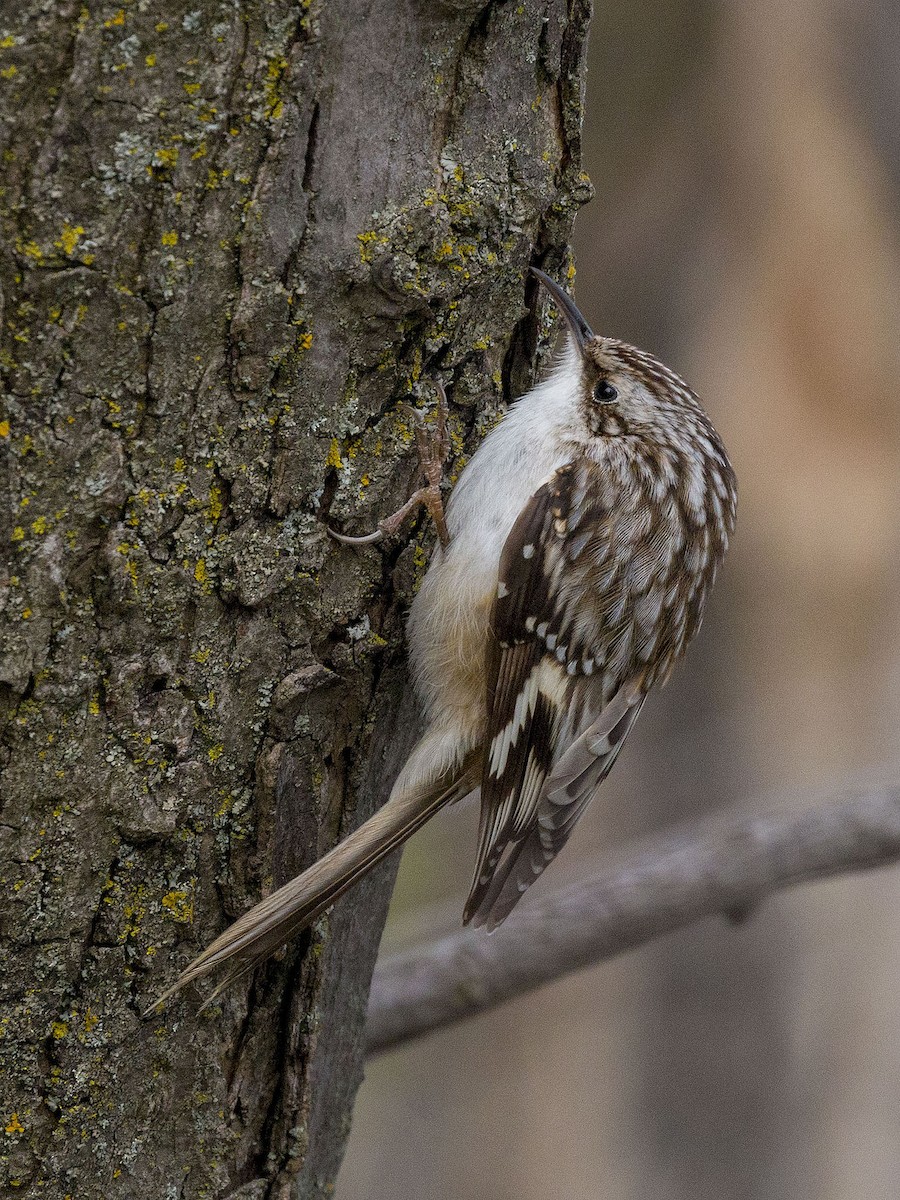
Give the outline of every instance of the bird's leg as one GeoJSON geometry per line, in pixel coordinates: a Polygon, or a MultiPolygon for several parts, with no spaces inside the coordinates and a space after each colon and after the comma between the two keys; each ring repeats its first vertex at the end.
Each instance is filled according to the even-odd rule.
{"type": "Polygon", "coordinates": [[[447,422],[448,412],[447,398],[443,385],[438,382],[438,402],[433,429],[426,424],[419,410],[411,410],[415,424],[415,434],[420,467],[424,482],[399,510],[378,523],[377,529],[371,534],[355,537],[340,534],[328,527],[330,535],[342,543],[352,545],[363,545],[377,542],[396,533],[410,514],[421,506],[425,507],[435,524],[442,547],[447,548],[449,537],[440,488],[444,467],[450,451],[450,441],[447,422]]]}

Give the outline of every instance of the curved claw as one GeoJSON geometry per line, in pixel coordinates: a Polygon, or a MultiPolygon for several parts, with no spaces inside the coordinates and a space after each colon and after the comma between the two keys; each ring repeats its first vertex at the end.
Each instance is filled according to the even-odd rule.
{"type": "Polygon", "coordinates": [[[379,522],[377,530],[371,534],[353,537],[339,533],[326,525],[327,533],[338,542],[352,546],[362,546],[377,543],[398,533],[405,521],[423,505],[436,523],[441,546],[446,549],[449,539],[440,491],[444,464],[450,451],[450,441],[447,426],[447,408],[446,395],[442,384],[438,383],[439,402],[433,431],[426,427],[423,414],[410,406],[406,406],[415,425],[420,470],[425,482],[398,511],[379,522]]]}
{"type": "Polygon", "coordinates": [[[330,527],[326,525],[326,530],[331,537],[343,544],[352,545],[366,545],[375,543],[384,539],[384,533],[380,528],[370,534],[359,536],[350,536],[339,533],[330,527]]]}

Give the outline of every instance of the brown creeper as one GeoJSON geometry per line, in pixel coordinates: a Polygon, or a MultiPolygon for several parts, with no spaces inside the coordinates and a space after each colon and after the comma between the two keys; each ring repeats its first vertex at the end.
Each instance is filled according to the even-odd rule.
{"type": "Polygon", "coordinates": [[[441,807],[481,787],[481,821],[475,873],[463,920],[493,928],[502,921],[561,848],[615,760],[652,686],[663,683],[699,627],[705,601],[734,525],[737,484],[723,446],[694,392],[673,372],[645,351],[593,333],[571,299],[543,272],[533,269],[555,300],[572,331],[567,350],[550,377],[522,398],[485,440],[460,476],[445,514],[450,543],[437,549],[411,610],[408,627],[412,674],[428,723],[383,808],[316,864],[245,914],[184,971],[176,988],[229,961],[228,982],[307,925],[384,856],[400,845],[441,807]]]}

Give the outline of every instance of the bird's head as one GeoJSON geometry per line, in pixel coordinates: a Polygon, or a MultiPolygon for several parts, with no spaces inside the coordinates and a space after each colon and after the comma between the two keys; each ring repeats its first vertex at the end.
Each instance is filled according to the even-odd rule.
{"type": "Polygon", "coordinates": [[[693,427],[699,419],[705,425],[708,421],[694,393],[682,379],[653,356],[626,343],[595,334],[569,295],[541,270],[532,267],[531,271],[547,289],[567,323],[578,354],[574,360],[578,373],[577,387],[580,413],[592,437],[613,437],[631,434],[663,441],[685,424],[693,427]]]}

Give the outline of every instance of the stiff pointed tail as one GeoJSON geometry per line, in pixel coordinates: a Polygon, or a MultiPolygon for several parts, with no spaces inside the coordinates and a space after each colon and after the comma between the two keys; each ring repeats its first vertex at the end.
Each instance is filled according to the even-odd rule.
{"type": "Polygon", "coordinates": [[[181,989],[227,963],[227,974],[206,1003],[210,1003],[228,986],[313,922],[320,914],[386,856],[401,845],[443,806],[463,797],[478,785],[478,771],[467,765],[450,784],[445,776],[436,787],[421,786],[392,795],[385,805],[353,833],[305,871],[248,911],[205,949],[180,975],[174,985],[151,1004],[145,1015],[150,1014],[181,989]]]}

